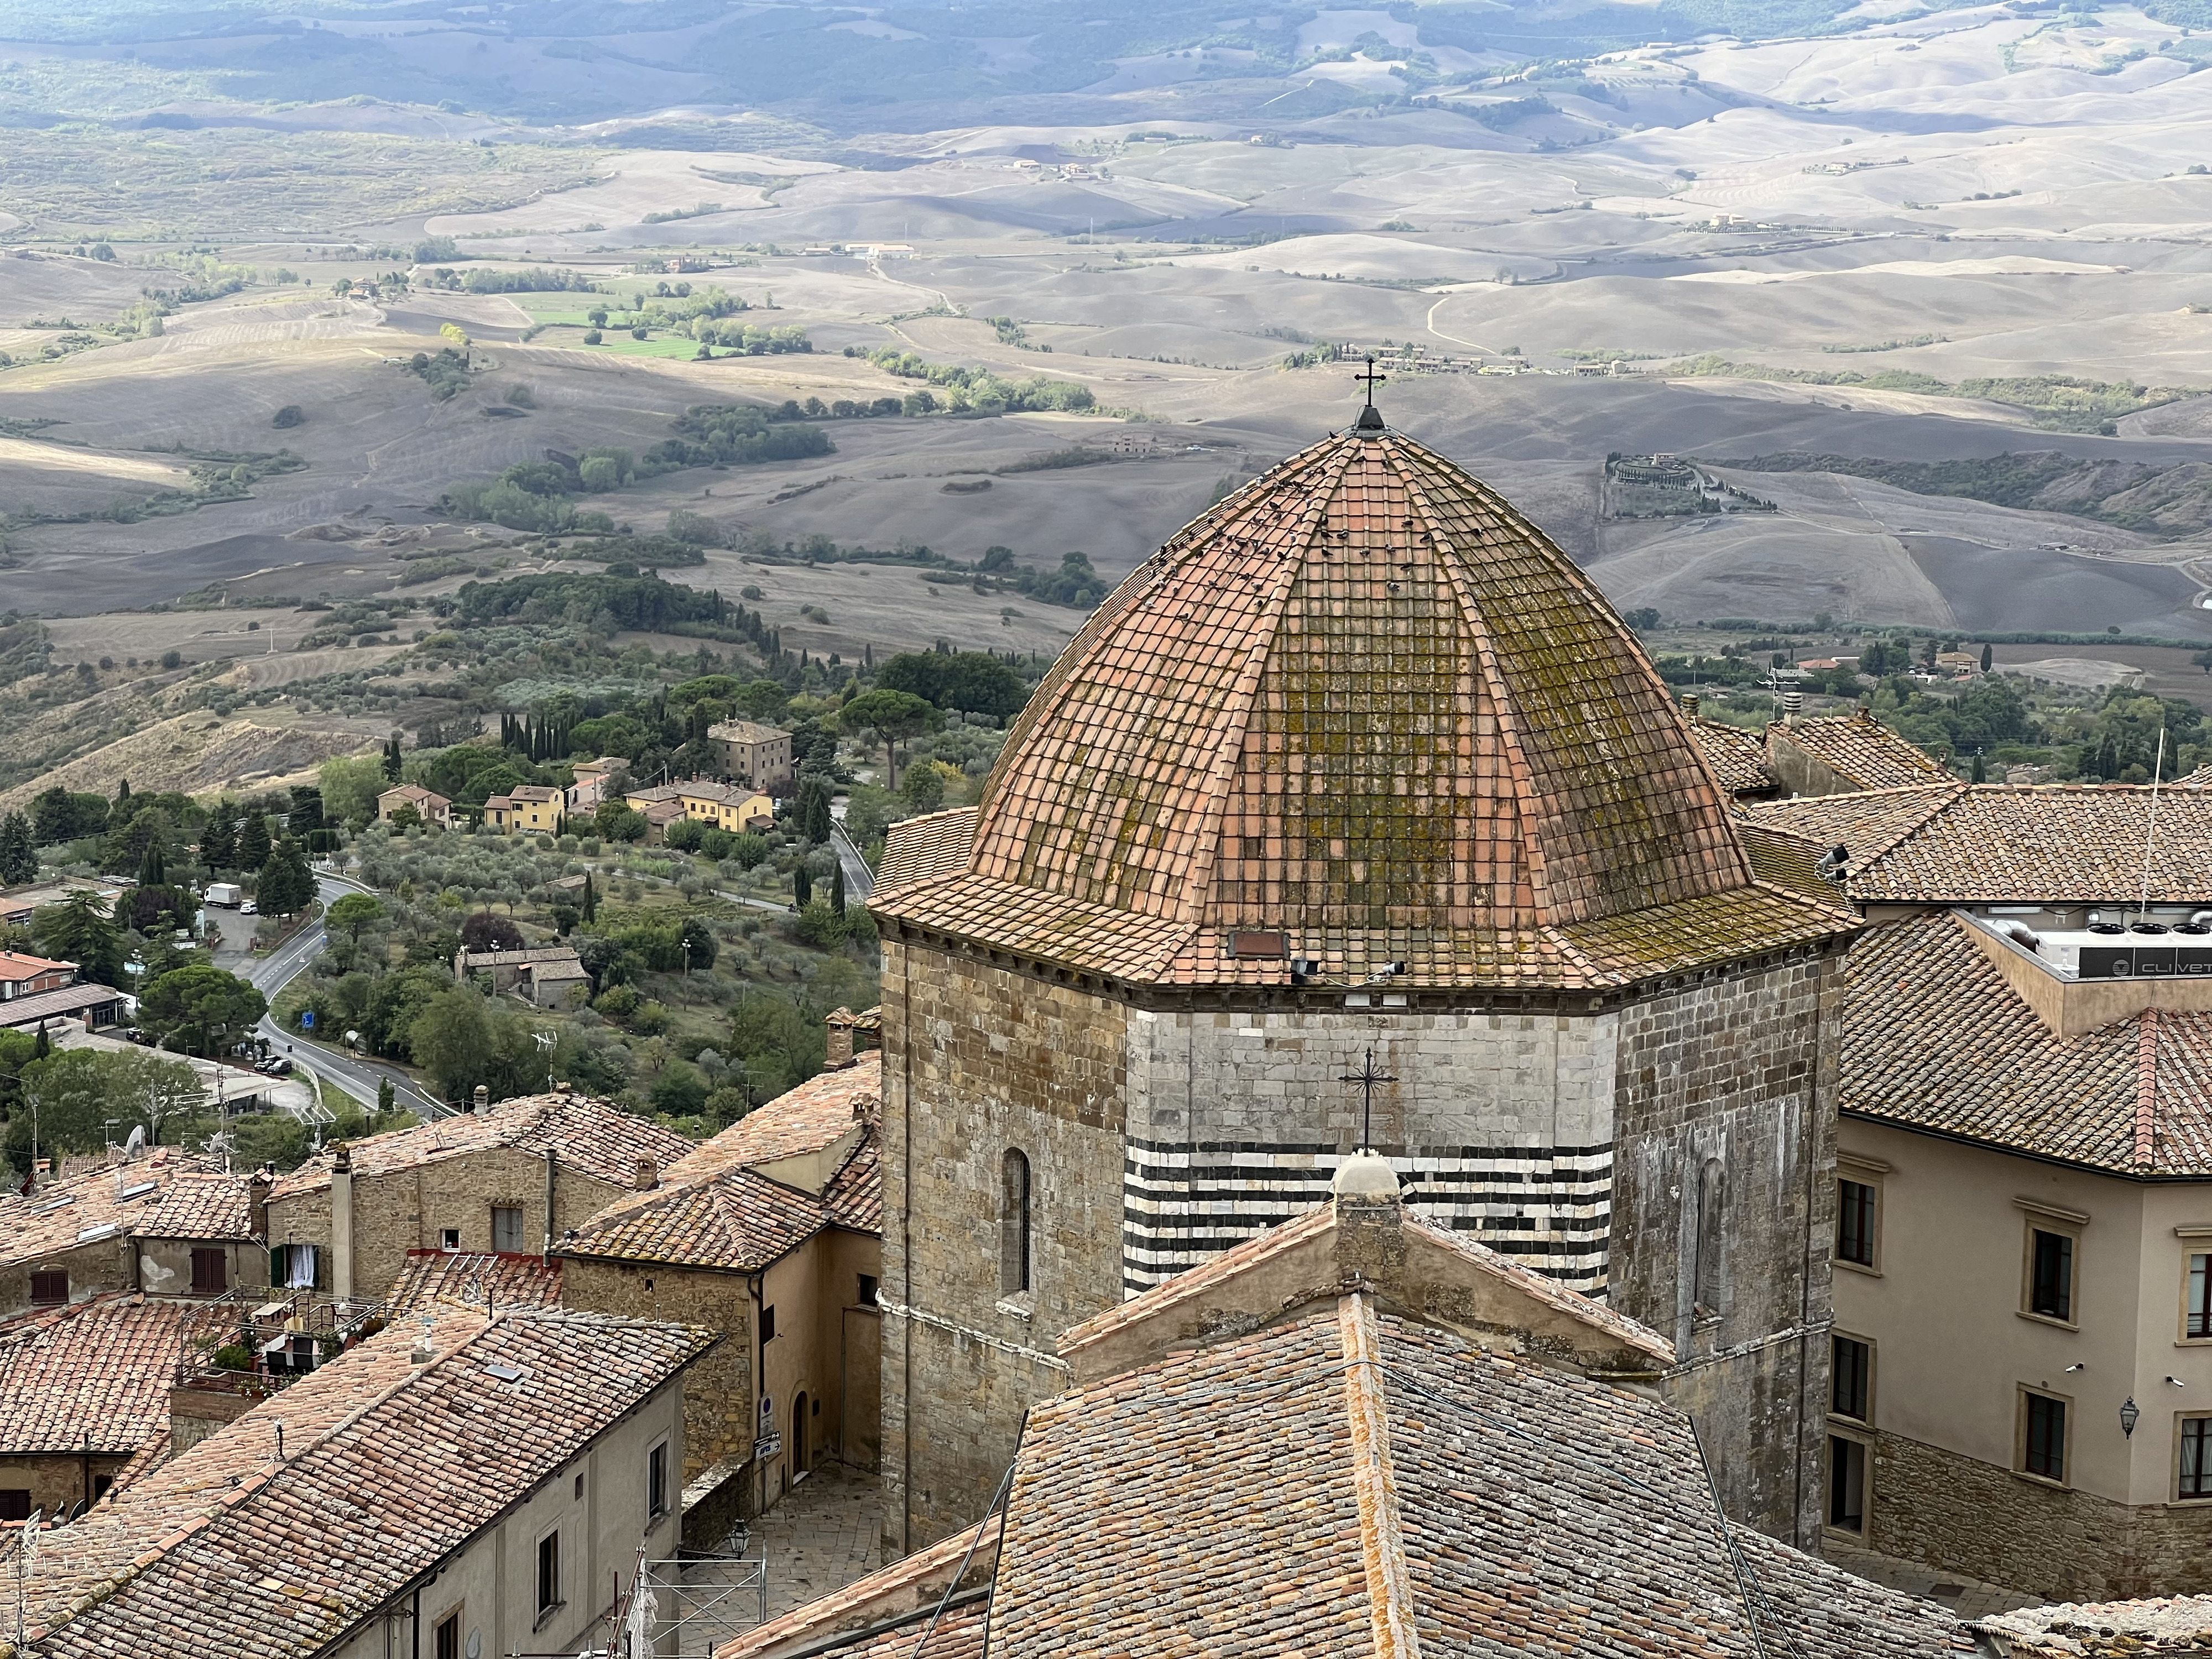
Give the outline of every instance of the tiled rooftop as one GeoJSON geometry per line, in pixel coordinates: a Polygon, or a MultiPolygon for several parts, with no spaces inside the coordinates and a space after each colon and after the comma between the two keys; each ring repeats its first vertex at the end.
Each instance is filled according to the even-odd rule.
{"type": "Polygon", "coordinates": [[[1759,732],[1708,719],[1690,720],[1688,727],[1722,787],[1735,796],[1777,788],[1777,781],[1767,769],[1764,738],[1759,732]]]}
{"type": "Polygon", "coordinates": [[[2157,1655],[2203,1655],[2212,1644],[2212,1596],[2200,1595],[2090,1604],[2067,1604],[2019,1609],[1978,1620],[1977,1627],[2002,1639],[2014,1659],[2154,1659],[2157,1655]]]}
{"type": "Polygon", "coordinates": [[[405,1312],[431,1302],[449,1302],[497,1310],[514,1306],[558,1306],[560,1299],[561,1268],[557,1260],[550,1265],[539,1255],[416,1249],[409,1251],[405,1265],[384,1298],[392,1312],[405,1312]]]}
{"type": "Polygon", "coordinates": [[[1862,791],[1950,781],[1951,776],[1938,763],[1864,711],[1841,717],[1809,719],[1768,728],[1771,735],[1799,749],[1862,791]]]}
{"type": "Polygon", "coordinates": [[[1288,933],[1286,956],[1340,958],[1356,975],[1388,959],[1413,963],[1414,984],[1591,985],[1612,975],[1577,963],[1569,929],[1619,921],[1607,949],[1642,974],[1641,922],[1664,933],[1669,908],[1739,902],[1738,932],[1800,933],[1814,918],[1756,888],[1723,793],[1649,659],[1571,561],[1502,500],[1450,463],[1398,435],[1346,436],[1315,446],[1242,489],[1180,532],[1115,591],[1034,694],[993,770],[965,866],[952,867],[963,823],[947,813],[893,838],[871,906],[879,915],[1120,978],[1182,983],[1286,983],[1289,963],[1231,958],[1233,931],[1288,933]]]}
{"type": "MultiPolygon", "coordinates": [[[[204,1659],[209,1653],[294,1654],[319,1652],[570,1461],[595,1437],[672,1378],[714,1339],[696,1328],[549,1310],[503,1314],[489,1325],[480,1313],[441,1305],[431,1313],[435,1361],[416,1368],[408,1359],[422,1325],[412,1318],[319,1369],[143,1478],[80,1522],[42,1538],[27,1594],[28,1653],[56,1659],[204,1659]],[[286,1456],[274,1458],[276,1422],[283,1422],[286,1456]],[[491,1365],[522,1372],[519,1382],[493,1375],[491,1365]]],[[[0,1575],[0,1620],[14,1629],[15,1581],[12,1561],[0,1575]]]]}
{"type": "Polygon", "coordinates": [[[2212,1013],[2151,1009],[2074,1037],[2058,1036],[2007,983],[1960,920],[1942,913],[1877,926],[1855,946],[1846,962],[1847,993],[1839,1106],[1844,1113],[2127,1174],[2212,1176],[2212,1013]]]}
{"type": "Polygon", "coordinates": [[[562,1244],[562,1254],[756,1272],[830,1225],[878,1234],[883,1226],[879,1147],[874,1121],[880,1102],[881,1054],[871,1051],[848,1067],[823,1073],[767,1103],[663,1170],[656,1188],[617,1198],[562,1244]],[[836,1160],[820,1170],[821,1191],[759,1171],[815,1154],[830,1154],[836,1160]]]}
{"type": "Polygon", "coordinates": [[[235,1308],[204,1302],[158,1300],[128,1293],[99,1297],[0,1323],[0,1456],[43,1453],[134,1454],[168,1427],[170,1390],[179,1358],[198,1339],[222,1339],[236,1325],[235,1308]]]}
{"type": "Polygon", "coordinates": [[[972,856],[979,808],[965,807],[917,817],[891,825],[887,832],[885,849],[875,883],[878,892],[963,872],[972,856]]]}
{"type": "Polygon", "coordinates": [[[182,1240],[240,1241],[252,1238],[251,1176],[225,1174],[220,1165],[172,1148],[157,1148],[131,1162],[48,1182],[27,1199],[10,1186],[0,1190],[0,1267],[46,1257],[104,1237],[129,1237],[182,1240]]]}
{"type": "Polygon", "coordinates": [[[2169,786],[2159,789],[2154,837],[2150,787],[2111,785],[2012,786],[1948,784],[1754,805],[1744,809],[1751,820],[1825,846],[1843,845],[1851,855],[1845,893],[1861,903],[1939,903],[1995,902],[2112,902],[2142,896],[2148,848],[2150,903],[2212,903],[2212,790],[2169,786]]]}
{"type": "MultiPolygon", "coordinates": [[[[507,1147],[540,1157],[549,1148],[556,1152],[562,1168],[625,1188],[630,1184],[641,1157],[665,1166],[695,1149],[695,1142],[649,1120],[627,1115],[605,1101],[559,1091],[500,1101],[481,1114],[464,1114],[348,1143],[356,1177],[380,1176],[463,1156],[507,1147]]],[[[333,1156],[326,1152],[281,1179],[271,1194],[276,1199],[328,1188],[333,1156]]]]}

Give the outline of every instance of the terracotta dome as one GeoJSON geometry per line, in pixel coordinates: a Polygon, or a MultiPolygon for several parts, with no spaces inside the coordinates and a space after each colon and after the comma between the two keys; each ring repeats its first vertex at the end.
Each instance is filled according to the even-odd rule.
{"type": "MultiPolygon", "coordinates": [[[[1195,520],[1117,587],[1041,684],[1009,738],[979,808],[921,821],[893,840],[878,914],[1036,953],[1120,960],[1134,976],[1250,981],[1288,975],[1265,951],[1348,971],[1401,959],[1416,982],[1613,980],[1603,938],[1578,951],[1572,933],[1653,912],[1711,910],[1705,921],[1649,916],[1659,931],[1735,934],[1759,913],[1803,905],[1757,884],[1722,791],[1656,670],[1593,585],[1545,535],[1462,469],[1376,423],[1322,442],[1276,467],[1195,520]]],[[[1632,942],[1636,958],[1683,953],[1656,937],[1632,942]]]]}

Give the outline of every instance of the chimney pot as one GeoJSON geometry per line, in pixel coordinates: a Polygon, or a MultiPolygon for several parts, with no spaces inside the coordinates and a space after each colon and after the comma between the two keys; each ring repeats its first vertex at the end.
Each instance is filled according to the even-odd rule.
{"type": "Polygon", "coordinates": [[[1792,690],[1784,693],[1783,701],[1784,724],[1795,725],[1802,714],[1803,707],[1803,695],[1801,691],[1792,690]]]}
{"type": "Polygon", "coordinates": [[[489,1111],[489,1101],[488,1085],[479,1085],[474,1089],[473,1109],[476,1115],[482,1115],[489,1111]]]}
{"type": "Polygon", "coordinates": [[[854,1043],[852,1024],[853,1016],[848,1007],[840,1007],[828,1016],[826,1021],[827,1032],[825,1069],[836,1070],[848,1068],[854,1063],[854,1043]]]}
{"type": "Polygon", "coordinates": [[[658,1185],[658,1169],[656,1162],[650,1158],[640,1157],[635,1163],[634,1178],[634,1189],[641,1191],[651,1190],[658,1185]]]}
{"type": "Polygon", "coordinates": [[[1686,714],[1690,720],[1696,720],[1699,716],[1700,702],[1698,695],[1695,693],[1685,693],[1681,699],[1681,705],[1686,714]]]}

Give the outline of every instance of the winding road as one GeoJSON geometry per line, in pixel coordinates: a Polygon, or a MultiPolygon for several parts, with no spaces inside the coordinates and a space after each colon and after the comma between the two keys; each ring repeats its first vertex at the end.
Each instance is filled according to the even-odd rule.
{"type": "MultiPolygon", "coordinates": [[[[368,1105],[376,1100],[380,1083],[388,1079],[393,1085],[396,1105],[428,1119],[452,1115],[453,1109],[423,1093],[403,1072],[368,1059],[342,1054],[284,1030],[266,1016],[256,1029],[256,1035],[305,1071],[328,1078],[368,1105]]],[[[272,1003],[279,992],[311,965],[325,947],[327,933],[319,918],[264,958],[252,964],[242,975],[272,1003]]],[[[358,883],[318,872],[318,892],[325,907],[349,893],[374,893],[358,883]]]]}

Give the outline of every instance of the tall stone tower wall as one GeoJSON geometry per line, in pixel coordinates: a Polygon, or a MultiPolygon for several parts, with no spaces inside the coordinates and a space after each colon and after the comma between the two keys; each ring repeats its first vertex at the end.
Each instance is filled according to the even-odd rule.
{"type": "Polygon", "coordinates": [[[1733,971],[1620,1006],[1455,1012],[1370,1008],[1149,1009],[931,945],[887,938],[884,995],[885,1139],[884,1433],[887,1549],[915,1549],[976,1518],[1012,1458],[1024,1411],[1067,1385],[1054,1347],[1060,1332],[1206,1257],[1327,1200],[1328,1176],[1361,1139],[1361,1090],[1342,1080],[1371,1057],[1379,1073],[1371,1133],[1421,1212],[1618,1307],[1675,1340],[1686,1364],[1667,1386],[1698,1414],[1730,1512],[1781,1537],[1817,1537],[1820,1408],[1825,1401],[1838,969],[1823,954],[1733,971]],[[1024,1296],[1002,1284],[1004,1161],[1010,1150],[1026,1158],[1032,1182],[1032,1289],[1024,1296]]]}

